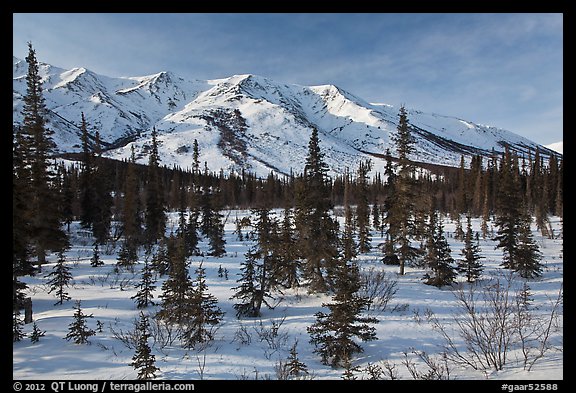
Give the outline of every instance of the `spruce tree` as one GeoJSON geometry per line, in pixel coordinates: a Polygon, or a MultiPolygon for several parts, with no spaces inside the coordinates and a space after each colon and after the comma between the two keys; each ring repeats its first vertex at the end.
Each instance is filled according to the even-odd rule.
{"type": "Polygon", "coordinates": [[[457,274],[454,267],[454,260],[451,255],[451,250],[445,237],[442,222],[435,210],[430,214],[429,233],[426,243],[426,254],[424,258],[424,262],[428,272],[424,276],[425,284],[439,287],[452,284],[457,274]]]}
{"type": "Polygon", "coordinates": [[[349,362],[354,354],[363,352],[363,348],[355,342],[354,337],[364,341],[376,340],[375,328],[368,325],[379,322],[374,318],[361,316],[366,311],[370,303],[369,299],[358,294],[360,287],[360,281],[358,267],[354,262],[343,262],[338,271],[335,282],[335,292],[330,303],[321,305],[329,309],[329,313],[319,312],[315,314],[316,322],[307,328],[311,338],[310,342],[316,347],[314,352],[320,355],[322,363],[336,367],[343,367],[349,362]]]}
{"type": "Polygon", "coordinates": [[[245,255],[245,260],[241,265],[241,272],[240,277],[237,281],[240,285],[231,289],[235,292],[230,299],[237,299],[241,302],[234,304],[237,318],[248,317],[258,317],[262,314],[260,311],[263,303],[272,308],[265,298],[272,298],[266,287],[266,272],[263,264],[261,260],[261,255],[256,246],[252,246],[245,255]]]}
{"type": "Polygon", "coordinates": [[[131,151],[131,156],[126,169],[124,183],[122,207],[120,217],[120,223],[121,229],[125,242],[125,248],[130,251],[131,255],[134,254],[138,246],[143,241],[142,218],[142,207],[140,201],[140,185],[136,170],[136,161],[134,147],[132,144],[131,151]]]}
{"type": "Polygon", "coordinates": [[[79,182],[80,204],[81,208],[80,225],[86,229],[91,229],[94,220],[96,206],[95,205],[93,184],[94,162],[94,157],[92,149],[90,145],[88,129],[84,113],[82,111],[81,116],[81,140],[82,144],[81,167],[79,182]]]}
{"type": "Polygon", "coordinates": [[[168,243],[170,239],[164,238],[160,240],[158,246],[156,250],[152,255],[151,264],[151,268],[157,272],[161,276],[169,273],[171,269],[171,262],[170,257],[168,253],[168,243]]]}
{"type": "Polygon", "coordinates": [[[68,330],[68,334],[63,338],[69,341],[73,339],[75,344],[84,344],[89,343],[88,338],[94,335],[95,331],[88,328],[86,319],[93,318],[93,314],[87,315],[84,314],[81,308],[81,301],[77,300],[75,307],[76,311],[74,314],[74,320],[69,326],[68,330]]]}
{"type": "Polygon", "coordinates": [[[293,227],[292,211],[287,207],[284,210],[282,223],[279,229],[279,238],[277,242],[274,246],[275,253],[277,254],[277,260],[278,266],[275,270],[277,274],[277,281],[285,288],[294,288],[300,285],[299,273],[301,269],[301,262],[297,255],[296,242],[296,238],[293,227]]]}
{"type": "Polygon", "coordinates": [[[24,323],[22,319],[21,317],[20,319],[20,312],[19,308],[14,308],[13,311],[12,322],[13,320],[13,342],[18,342],[22,340],[26,335],[23,328],[24,323]]]}
{"type": "Polygon", "coordinates": [[[414,151],[414,140],[411,134],[407,113],[403,105],[399,112],[399,122],[397,128],[397,132],[391,137],[395,145],[398,157],[398,161],[396,167],[396,175],[392,177],[393,185],[393,193],[392,197],[387,199],[388,206],[386,220],[389,228],[388,232],[391,241],[398,255],[400,269],[399,274],[403,275],[405,271],[405,265],[409,262],[415,259],[418,254],[417,250],[411,246],[410,236],[414,234],[414,220],[413,216],[415,208],[414,206],[415,194],[414,190],[415,180],[414,176],[415,166],[409,159],[410,154],[414,151]]]}
{"type": "Polygon", "coordinates": [[[169,275],[162,285],[162,293],[159,298],[162,300],[161,307],[157,314],[157,317],[169,323],[177,326],[183,329],[190,319],[190,311],[189,298],[192,284],[188,272],[188,262],[185,255],[185,247],[182,237],[172,238],[168,248],[168,254],[170,261],[169,275]]]}
{"type": "Polygon", "coordinates": [[[145,236],[147,244],[156,243],[157,240],[164,237],[166,221],[164,199],[164,194],[159,164],[160,160],[158,149],[157,132],[153,127],[150,153],[147,170],[147,175],[145,193],[145,236]]]}
{"type": "Polygon", "coordinates": [[[492,239],[498,241],[496,248],[502,248],[504,254],[501,266],[505,268],[514,270],[516,267],[516,251],[518,247],[518,242],[519,228],[521,224],[523,207],[521,197],[520,186],[518,177],[516,157],[506,148],[500,166],[496,204],[497,210],[495,224],[498,228],[497,235],[492,239]]]}
{"type": "Polygon", "coordinates": [[[527,279],[533,279],[542,275],[542,265],[540,262],[542,255],[537,244],[533,239],[530,226],[531,220],[529,216],[524,215],[520,223],[518,237],[517,247],[515,251],[515,263],[512,269],[517,272],[518,272],[521,277],[527,279]]]}
{"type": "Polygon", "coordinates": [[[195,345],[209,342],[214,339],[214,329],[222,320],[224,314],[217,305],[218,301],[217,298],[208,292],[208,287],[206,283],[206,273],[201,262],[195,272],[196,277],[192,282],[189,300],[191,311],[191,319],[184,332],[185,346],[189,348],[195,347],[195,345]]]}
{"type": "Polygon", "coordinates": [[[309,374],[307,366],[302,362],[298,359],[297,345],[298,341],[296,339],[292,346],[291,346],[285,367],[285,374],[290,378],[297,378],[302,377],[309,374]]]}
{"type": "Polygon", "coordinates": [[[161,370],[155,366],[155,356],[152,352],[148,342],[150,335],[148,317],[142,312],[140,312],[140,318],[136,326],[136,330],[138,334],[138,342],[136,346],[136,350],[132,358],[131,366],[138,371],[137,378],[139,380],[147,380],[156,378],[156,373],[161,370]]]}
{"type": "Polygon", "coordinates": [[[338,223],[330,214],[333,207],[330,197],[330,181],[327,174],[328,168],[324,160],[324,154],[321,152],[317,128],[313,128],[308,147],[308,153],[303,175],[296,184],[296,195],[295,224],[297,233],[299,256],[305,260],[303,267],[303,278],[307,280],[308,289],[312,292],[325,292],[330,289],[334,268],[337,263],[339,242],[338,235],[338,223]]]}
{"type": "Polygon", "coordinates": [[[21,148],[20,153],[22,162],[29,168],[28,175],[27,195],[29,198],[26,202],[28,211],[25,216],[29,218],[29,233],[34,252],[38,260],[39,267],[46,262],[46,252],[63,250],[69,247],[68,238],[62,228],[62,218],[59,203],[55,203],[55,195],[59,195],[55,187],[55,174],[50,160],[56,146],[52,138],[53,132],[46,127],[46,117],[47,111],[43,95],[42,84],[42,79],[39,72],[39,65],[32,44],[28,42],[29,52],[26,60],[28,64],[27,83],[27,91],[23,98],[24,106],[22,111],[23,117],[23,123],[19,130],[22,134],[19,138],[21,148]]]}
{"type": "Polygon", "coordinates": [[[218,257],[223,255],[225,251],[224,227],[223,216],[219,211],[218,194],[217,190],[210,190],[205,187],[202,192],[201,201],[202,221],[200,229],[204,235],[208,238],[209,246],[209,255],[218,257]]]}
{"type": "Polygon", "coordinates": [[[69,266],[65,264],[65,255],[61,250],[58,254],[58,260],[51,273],[48,274],[48,277],[54,277],[49,280],[47,284],[50,285],[50,289],[48,293],[56,292],[56,296],[59,300],[53,305],[63,304],[63,302],[71,299],[65,288],[69,286],[70,281],[72,277],[69,266]]]}
{"type": "Polygon", "coordinates": [[[12,214],[12,224],[13,244],[12,248],[13,258],[13,273],[15,277],[32,274],[36,271],[32,264],[31,256],[33,251],[32,246],[32,238],[31,211],[29,202],[31,199],[31,192],[30,181],[31,175],[27,157],[29,148],[28,146],[30,142],[23,133],[20,127],[16,127],[13,136],[13,182],[12,193],[13,197],[12,214]]]}
{"type": "Polygon", "coordinates": [[[346,172],[344,182],[344,229],[342,232],[342,241],[341,239],[342,246],[343,258],[348,261],[356,257],[358,249],[355,239],[355,226],[354,216],[350,202],[351,192],[350,190],[351,186],[351,180],[349,174],[346,172]]]}
{"type": "Polygon", "coordinates": [[[135,300],[137,309],[140,309],[155,305],[153,292],[156,287],[154,286],[155,281],[151,266],[149,262],[149,255],[147,255],[144,261],[144,266],[142,270],[140,283],[135,287],[138,289],[137,293],[130,298],[135,300]]]}
{"type": "Polygon", "coordinates": [[[481,251],[479,245],[473,241],[473,235],[470,215],[467,215],[467,230],[464,239],[464,248],[460,251],[464,258],[464,259],[458,261],[457,270],[466,277],[467,282],[471,283],[477,280],[480,276],[483,270],[483,266],[479,261],[482,257],[480,254],[481,251]]]}
{"type": "Polygon", "coordinates": [[[112,197],[112,184],[113,174],[109,173],[109,168],[101,158],[101,150],[99,132],[95,131],[95,169],[93,177],[94,207],[94,220],[92,224],[92,231],[97,242],[103,244],[109,239],[111,226],[113,198],[112,197]]]}
{"type": "Polygon", "coordinates": [[[368,175],[372,167],[372,161],[368,160],[360,163],[357,173],[357,186],[356,201],[357,205],[356,212],[356,216],[358,231],[358,244],[360,253],[368,253],[371,249],[371,241],[370,210],[368,200],[368,175]]]}

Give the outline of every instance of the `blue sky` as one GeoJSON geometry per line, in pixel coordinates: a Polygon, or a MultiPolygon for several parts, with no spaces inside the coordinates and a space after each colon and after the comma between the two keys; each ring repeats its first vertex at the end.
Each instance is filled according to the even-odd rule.
{"type": "Polygon", "coordinates": [[[139,76],[168,70],[189,79],[213,79],[248,73],[269,77],[279,82],[307,85],[334,84],[370,102],[378,102],[463,118],[478,123],[504,128],[542,144],[549,144],[563,139],[563,15],[531,13],[465,14],[351,14],[345,13],[281,14],[167,14],[124,13],[120,14],[13,14],[13,55],[22,58],[26,57],[28,40],[32,42],[40,61],[66,68],[83,66],[106,76],[139,76]]]}

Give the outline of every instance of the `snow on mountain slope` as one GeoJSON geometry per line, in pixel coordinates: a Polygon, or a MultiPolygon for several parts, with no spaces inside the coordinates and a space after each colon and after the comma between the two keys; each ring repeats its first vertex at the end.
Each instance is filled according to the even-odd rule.
{"type": "MultiPolygon", "coordinates": [[[[146,146],[150,144],[150,133],[154,126],[158,130],[162,163],[186,168],[191,166],[193,140],[198,140],[202,160],[213,170],[238,171],[244,169],[265,177],[271,170],[280,173],[299,172],[303,168],[311,129],[315,126],[319,130],[322,148],[332,173],[342,173],[346,168],[355,169],[361,160],[372,158],[375,170],[382,170],[384,162],[375,155],[384,154],[388,147],[394,155],[393,136],[396,132],[399,109],[383,104],[371,104],[333,85],[314,86],[286,85],[261,76],[248,74],[207,81],[188,81],[169,72],[162,72],[148,76],[113,78],[99,75],[82,67],[66,70],[46,64],[41,65],[50,124],[56,130],[55,141],[62,152],[78,151],[81,112],[85,115],[91,131],[98,130],[110,158],[127,158],[130,154],[130,144],[134,145],[140,162],[147,163],[146,146]]],[[[454,166],[459,166],[461,154],[468,159],[473,154],[490,155],[492,151],[501,152],[506,144],[521,153],[540,148],[544,156],[556,153],[525,138],[498,128],[480,125],[457,118],[407,109],[417,147],[411,158],[416,161],[454,166]]],[[[13,57],[13,102],[14,124],[21,121],[22,98],[26,90],[26,62],[13,57]]]]}

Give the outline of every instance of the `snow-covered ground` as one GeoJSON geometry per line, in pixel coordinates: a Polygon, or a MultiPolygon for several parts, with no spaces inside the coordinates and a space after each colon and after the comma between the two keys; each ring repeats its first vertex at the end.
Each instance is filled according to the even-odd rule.
{"type": "MultiPolygon", "coordinates": [[[[33,299],[34,319],[38,327],[47,333],[35,344],[28,337],[13,345],[13,379],[57,379],[115,380],[136,379],[137,372],[129,365],[134,352],[117,338],[132,330],[140,312],[130,298],[135,294],[143,262],[137,265],[134,273],[114,273],[118,248],[99,255],[106,264],[97,268],[89,266],[92,253],[91,238],[81,236],[77,224],[72,226],[73,247],[67,253],[67,261],[72,267],[73,283],[67,292],[73,299],[55,307],[56,297],[48,293],[47,276],[54,264],[45,265],[40,275],[23,278],[29,287],[28,294],[33,299]],[[90,338],[91,345],[77,345],[64,339],[73,318],[75,303],[80,299],[83,312],[94,316],[88,322],[90,328],[97,329],[97,320],[103,325],[102,331],[90,338]]],[[[226,222],[226,255],[222,257],[193,257],[189,275],[194,278],[194,270],[201,261],[206,269],[208,290],[218,298],[220,308],[226,313],[213,342],[204,349],[186,350],[177,345],[162,347],[158,343],[152,347],[160,371],[158,379],[172,380],[219,379],[277,379],[276,366],[288,357],[290,349],[297,340],[298,360],[305,363],[312,379],[340,379],[344,370],[322,365],[305,329],[316,321],[314,316],[330,298],[323,295],[309,295],[304,288],[276,294],[278,304],[273,310],[263,307],[261,318],[236,319],[231,298],[250,241],[238,241],[234,232],[234,218],[248,215],[249,211],[231,211],[226,222]],[[273,344],[261,339],[263,333],[270,332],[274,325],[278,328],[273,344]],[[228,279],[217,274],[220,267],[228,270],[228,279]]],[[[404,276],[396,276],[397,266],[382,265],[380,252],[375,248],[371,253],[357,257],[362,270],[372,267],[386,271],[388,276],[397,280],[397,292],[385,311],[377,316],[377,341],[361,343],[365,351],[355,357],[354,363],[361,371],[369,364],[393,364],[399,379],[412,379],[404,362],[406,353],[419,369],[425,372],[427,367],[411,351],[425,352],[434,360],[439,360],[444,342],[439,332],[423,319],[428,308],[449,328],[454,327],[453,317],[458,310],[453,292],[447,288],[440,289],[422,284],[423,269],[408,267],[404,276]]],[[[562,309],[559,324],[553,329],[550,342],[554,347],[528,371],[524,370],[519,351],[510,352],[506,365],[502,371],[476,371],[449,363],[450,379],[563,380],[563,358],[562,309]]],[[[537,315],[547,315],[563,281],[562,239],[543,238],[533,227],[535,237],[543,254],[543,277],[529,282],[537,315]]],[[[502,250],[494,248],[494,241],[479,239],[485,267],[482,283],[501,273],[502,250]]],[[[448,236],[454,258],[459,258],[463,243],[448,236]]],[[[554,216],[551,221],[556,234],[560,233],[560,220],[554,216]]],[[[160,296],[163,277],[156,283],[155,300],[160,296]]],[[[455,223],[445,221],[445,232],[453,233],[455,223]]],[[[374,246],[382,242],[378,233],[372,232],[374,246]]],[[[476,218],[472,223],[475,231],[480,229],[480,221],[476,218]]],[[[357,379],[368,378],[367,373],[357,372],[357,379]]],[[[30,334],[33,324],[27,324],[24,330],[30,334]]],[[[157,307],[149,307],[146,312],[153,314],[157,307]]],[[[201,242],[201,250],[207,251],[207,243],[201,242]]],[[[461,345],[461,339],[454,335],[454,339],[461,345]]]]}

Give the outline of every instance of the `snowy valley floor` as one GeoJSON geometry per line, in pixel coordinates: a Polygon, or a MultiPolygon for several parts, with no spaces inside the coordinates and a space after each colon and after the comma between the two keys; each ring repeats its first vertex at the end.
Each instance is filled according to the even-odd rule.
{"type": "MultiPolygon", "coordinates": [[[[72,265],[73,283],[67,291],[73,299],[55,307],[55,294],[48,294],[47,276],[54,263],[45,265],[39,275],[23,278],[29,287],[28,294],[33,300],[34,320],[39,328],[47,333],[38,342],[33,344],[28,337],[13,345],[13,379],[90,380],[133,380],[137,373],[129,364],[135,351],[117,339],[133,329],[140,312],[131,298],[136,292],[135,285],[139,283],[142,263],[138,264],[134,272],[113,273],[118,248],[107,254],[102,250],[100,256],[106,265],[97,268],[89,266],[92,253],[91,238],[81,237],[77,225],[72,225],[73,247],[66,253],[68,263],[72,265]],[[82,312],[94,315],[88,322],[90,328],[97,329],[97,320],[102,324],[102,331],[90,338],[91,345],[78,345],[63,339],[73,318],[75,300],[81,300],[82,312]]],[[[314,314],[322,309],[322,303],[331,301],[328,296],[308,294],[304,288],[286,291],[283,295],[277,294],[278,305],[272,310],[263,307],[261,319],[236,319],[231,298],[245,253],[251,242],[238,240],[234,232],[234,219],[250,213],[246,211],[230,211],[226,225],[226,255],[220,258],[208,257],[193,257],[190,269],[191,278],[200,261],[206,269],[208,289],[219,301],[219,307],[226,313],[213,341],[206,349],[184,350],[176,343],[172,346],[154,345],[153,349],[160,372],[158,380],[206,380],[278,379],[277,366],[288,357],[290,349],[297,340],[298,359],[307,366],[310,380],[341,379],[344,370],[322,365],[305,329],[315,322],[314,314]],[[263,339],[274,327],[278,328],[272,341],[263,339]],[[228,279],[218,276],[219,267],[228,270],[228,279]]],[[[422,284],[423,269],[408,267],[404,276],[397,276],[398,266],[382,265],[380,252],[375,246],[372,252],[358,257],[360,268],[365,269],[371,266],[384,270],[397,281],[397,292],[385,311],[378,315],[377,340],[363,343],[364,352],[355,357],[354,364],[359,370],[355,375],[357,379],[367,379],[366,366],[390,364],[399,379],[413,379],[404,362],[408,359],[424,374],[429,368],[413,351],[428,354],[433,361],[441,364],[444,339],[425,319],[427,308],[449,329],[455,328],[456,299],[451,288],[440,289],[422,284]]],[[[562,325],[563,311],[560,306],[558,323],[554,324],[549,341],[552,346],[529,372],[524,369],[519,350],[510,351],[506,365],[501,371],[479,371],[449,362],[450,379],[547,380],[563,380],[563,340],[562,325]]],[[[543,238],[533,225],[533,233],[543,255],[543,277],[529,282],[537,315],[544,317],[549,313],[563,282],[562,239],[543,238]]],[[[501,277],[502,250],[494,249],[495,241],[479,239],[485,268],[480,286],[491,277],[501,277]]],[[[463,243],[448,236],[453,258],[459,258],[463,243]]],[[[560,233],[560,221],[552,216],[551,221],[556,234],[560,233]]],[[[374,246],[383,242],[378,233],[372,231],[372,242],[374,246]]],[[[161,293],[162,277],[156,282],[155,301],[161,293]]],[[[445,220],[445,232],[452,233],[456,225],[445,220]]],[[[453,338],[462,350],[465,343],[454,333],[453,338]]],[[[480,219],[473,219],[473,230],[479,231],[480,219]]],[[[29,335],[33,324],[27,324],[24,331],[29,335]]],[[[157,305],[144,311],[153,314],[157,309],[157,305]]],[[[207,251],[207,245],[202,241],[200,250],[207,251]]],[[[55,255],[49,259],[55,263],[55,255]]]]}

